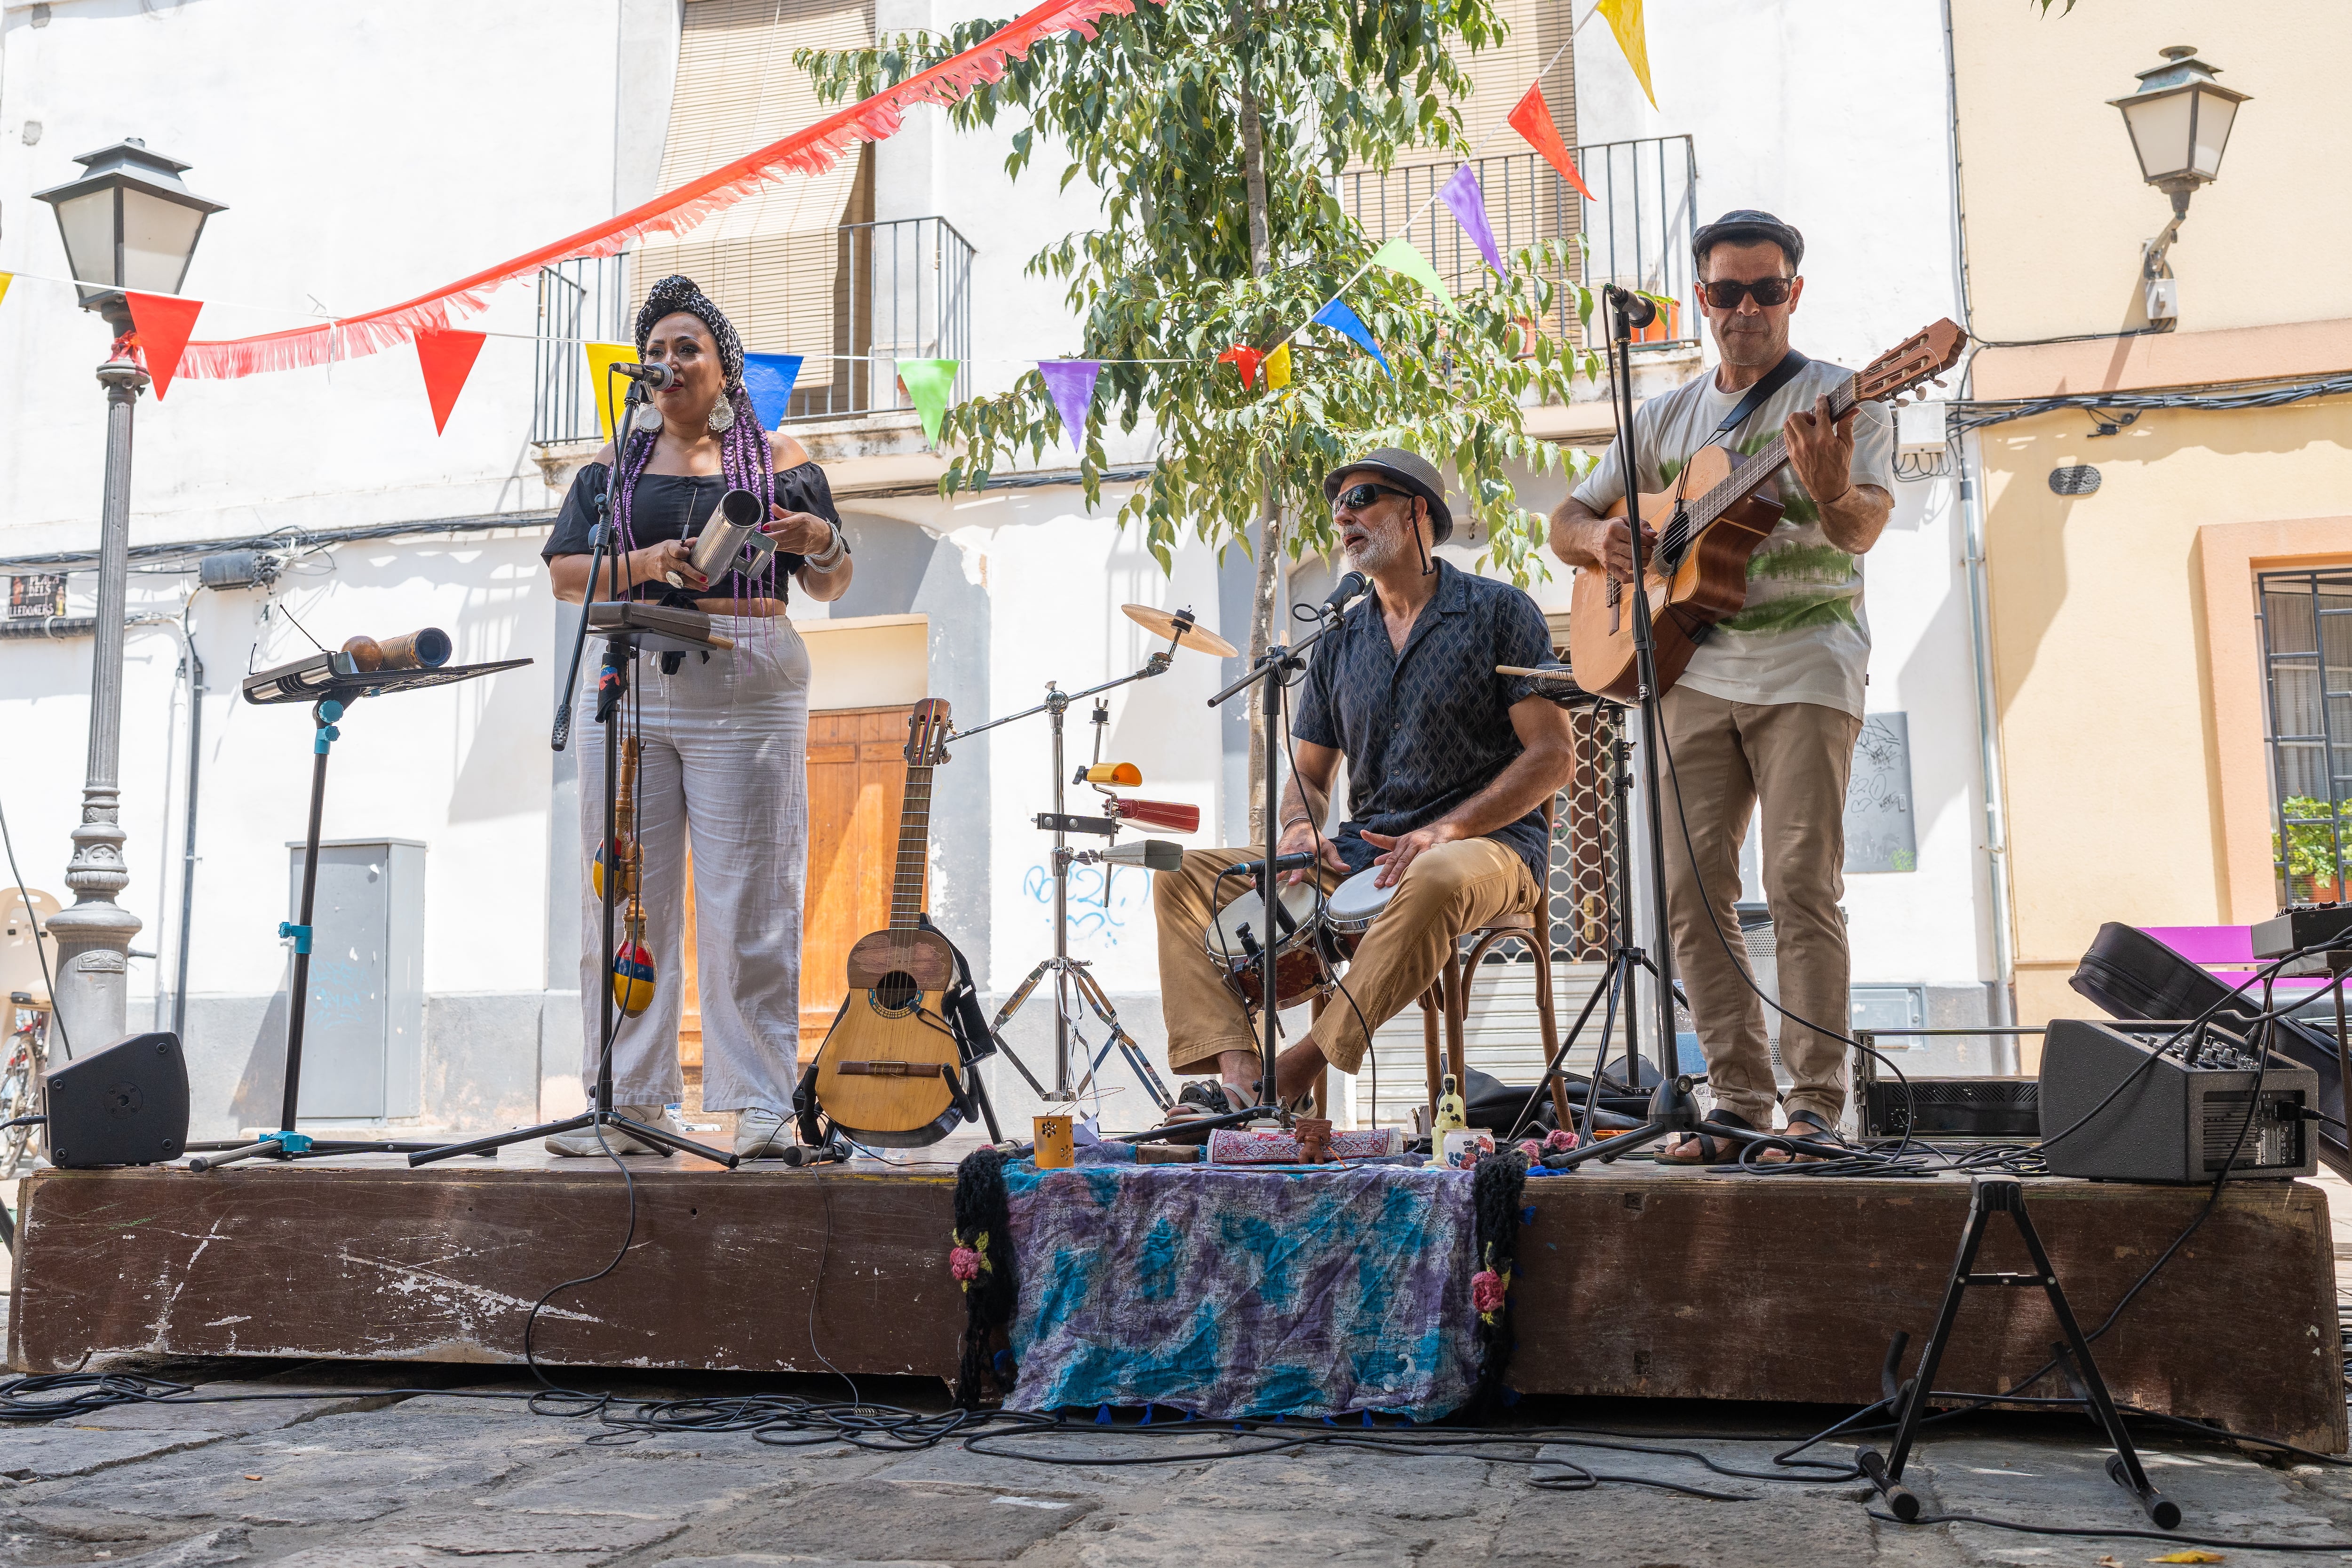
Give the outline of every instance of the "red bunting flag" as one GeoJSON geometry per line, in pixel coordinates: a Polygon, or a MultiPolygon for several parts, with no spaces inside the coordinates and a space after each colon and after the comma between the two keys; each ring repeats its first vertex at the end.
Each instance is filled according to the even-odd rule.
{"type": "Polygon", "coordinates": [[[1508,116],[1508,123],[1589,201],[1597,199],[1586,185],[1561,139],[1538,82],[1531,86],[1508,116]]]}
{"type": "Polygon", "coordinates": [[[1234,363],[1243,376],[1245,389],[1254,388],[1259,366],[1265,357],[1260,352],[1245,344],[1237,344],[1217,355],[1216,363],[1234,363]]]}
{"type": "Polygon", "coordinates": [[[159,401],[163,398],[178,368],[202,306],[198,300],[127,291],[125,296],[137,343],[159,401]]]}
{"type": "Polygon", "coordinates": [[[456,330],[425,330],[416,334],[416,351],[437,433],[444,433],[448,417],[487,338],[484,332],[456,330]]]}

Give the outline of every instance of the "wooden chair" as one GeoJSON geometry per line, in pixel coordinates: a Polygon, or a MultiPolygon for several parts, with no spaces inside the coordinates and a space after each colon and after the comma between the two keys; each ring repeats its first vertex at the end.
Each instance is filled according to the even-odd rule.
{"type": "MultiPolygon", "coordinates": [[[[1429,1116],[1433,1120],[1444,1077],[1451,1071],[1460,1082],[1466,1081],[1465,1058],[1469,983],[1491,949],[1500,942],[1515,938],[1526,943],[1533,956],[1536,978],[1536,1002],[1546,1063],[1557,1056],[1558,1037],[1549,951],[1549,888],[1542,885],[1535,910],[1509,914],[1464,935],[1469,946],[1457,940],[1438,976],[1420,998],[1423,1024],[1429,1116]],[[1442,1050],[1440,1037],[1441,1020],[1444,1032],[1442,1050]]],[[[1570,1125],[1562,1086],[1556,1076],[1549,1081],[1556,1110],[1562,1126],[1570,1125]]],[[[1557,795],[1548,799],[1543,812],[1548,846],[1556,831],[1557,795]]]]}

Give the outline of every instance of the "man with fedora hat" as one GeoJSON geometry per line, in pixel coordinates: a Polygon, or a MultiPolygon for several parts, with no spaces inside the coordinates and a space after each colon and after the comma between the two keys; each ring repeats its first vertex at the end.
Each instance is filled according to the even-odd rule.
{"type": "MultiPolygon", "coordinates": [[[[1315,875],[1326,889],[1366,870],[1393,896],[1360,939],[1345,977],[1352,1005],[1328,1005],[1308,1037],[1277,1057],[1277,1096],[1291,1100],[1328,1065],[1354,1074],[1378,1026],[1415,1000],[1434,979],[1459,935],[1504,915],[1540,908],[1549,852],[1541,808],[1573,769],[1568,715],[1529,679],[1497,675],[1496,667],[1550,663],[1552,640],[1542,611],[1519,589],[1467,574],[1431,553],[1454,530],[1442,475],[1423,457],[1381,447],[1329,473],[1323,484],[1349,564],[1372,584],[1316,647],[1290,717],[1292,772],[1282,799],[1276,853],[1316,856],[1315,869],[1287,872],[1286,882],[1315,875]],[[1321,826],[1340,758],[1349,767],[1348,819],[1328,837],[1321,826]]],[[[1187,1090],[1187,1104],[1211,1111],[1251,1104],[1263,1071],[1252,1017],[1224,984],[1202,941],[1216,910],[1254,887],[1250,879],[1220,874],[1260,847],[1190,850],[1181,869],[1155,877],[1162,998],[1173,1071],[1218,1074],[1224,1092],[1187,1090]]]]}
{"type": "MultiPolygon", "coordinates": [[[[1665,490],[1698,448],[1715,443],[1743,458],[1785,435],[1789,463],[1764,489],[1785,507],[1778,526],[1753,552],[1744,607],[1712,629],[1661,705],[1669,804],[1665,832],[1669,916],[1675,963],[1689,992],[1719,1121],[1769,1131],[1778,1093],[1760,999],[1736,952],[1740,847],[1751,816],[1760,815],[1761,872],[1779,952],[1780,1056],[1794,1081],[1784,1098],[1790,1131],[1810,1141],[1835,1141],[1845,1098],[1843,1029],[1849,1017],[1849,958],[1843,915],[1843,818],[1851,762],[1863,720],[1870,637],[1863,605],[1863,556],[1878,540],[1892,510],[1892,429],[1885,408],[1866,403],[1832,420],[1829,398],[1852,374],[1790,350],[1790,323],[1803,291],[1801,235],[1769,213],[1742,208],[1696,230],[1693,247],[1703,311],[1721,355],[1717,367],[1642,405],[1634,417],[1642,473],[1627,477],[1616,445],[1551,518],[1550,543],[1566,563],[1625,580],[1632,574],[1628,523],[1601,515],[1628,493],[1665,490]]],[[[1728,1141],[1694,1134],[1666,1145],[1662,1160],[1709,1163],[1737,1156],[1728,1141]]]]}

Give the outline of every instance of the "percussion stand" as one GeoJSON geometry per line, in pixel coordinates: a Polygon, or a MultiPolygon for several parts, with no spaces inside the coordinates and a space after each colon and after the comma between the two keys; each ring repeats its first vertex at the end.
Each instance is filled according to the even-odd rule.
{"type": "MultiPolygon", "coordinates": [[[[1661,1137],[1702,1133],[1735,1142],[1752,1141],[1758,1134],[1704,1121],[1691,1092],[1691,1081],[1674,1058],[1675,992],[1668,918],[1664,837],[1662,725],[1648,563],[1644,559],[1630,354],[1633,331],[1654,319],[1656,307],[1631,291],[1611,285],[1603,290],[1612,311],[1612,367],[1622,472],[1625,477],[1633,573],[1626,597],[1630,599],[1643,743],[1643,786],[1654,944],[1646,961],[1623,940],[1633,923],[1629,899],[1618,945],[1627,961],[1626,981],[1633,980],[1632,963],[1649,968],[1655,979],[1661,1074],[1643,1123],[1629,1131],[1546,1159],[1554,1169],[1572,1169],[1593,1158],[1612,1161],[1661,1137]]],[[[1629,1040],[1636,1038],[1634,996],[1627,995],[1625,1013],[1629,1040]]],[[[1629,1068],[1638,1084],[1638,1059],[1629,1051],[1629,1068]]],[[[1597,1059],[1593,1081],[1596,1091],[1601,1064],[1597,1059]]]]}
{"type": "MultiPolygon", "coordinates": [[[[610,972],[602,975],[600,1049],[594,1097],[589,1110],[568,1119],[411,1153],[407,1161],[412,1168],[460,1155],[490,1153],[505,1146],[594,1127],[620,1133],[669,1154],[692,1154],[730,1169],[740,1163],[738,1155],[702,1145],[618,1113],[613,1108],[613,1046],[619,1025],[610,972]]],[[[618,826],[617,801],[624,700],[641,638],[682,648],[688,643],[672,634],[654,634],[630,626],[625,614],[612,629],[599,633],[606,647],[597,689],[596,719],[604,731],[604,843],[615,847],[618,826]]],[[[571,670],[558,710],[551,748],[562,751],[568,740],[569,718],[595,585],[605,551],[614,545],[614,525],[609,519],[611,487],[608,483],[594,532],[588,586],[571,670]]],[[[603,952],[608,964],[616,946],[616,912],[623,876],[616,850],[608,856],[602,893],[603,952]]],[[[645,384],[634,382],[617,426],[614,479],[618,477],[636,407],[645,401],[645,384]]],[[[625,603],[616,557],[611,579],[611,601],[625,603]]]]}
{"type": "Polygon", "coordinates": [[[1069,870],[1077,855],[1067,843],[1071,832],[1113,837],[1120,825],[1117,817],[1074,816],[1066,812],[1065,717],[1070,705],[1119,687],[1160,675],[1170,668],[1182,635],[1194,625],[1189,611],[1176,616],[1176,632],[1166,648],[1153,652],[1142,668],[1080,691],[1065,693],[1049,681],[1046,700],[1034,707],[956,733],[958,742],[1043,712],[1050,717],[1054,810],[1035,816],[1035,826],[1051,832],[1055,952],[1038,963],[1008,998],[991,1023],[992,1032],[1001,1032],[1049,973],[1054,979],[1055,1044],[1053,1088],[1045,1086],[1007,1043],[998,1042],[1003,1054],[1040,1099],[1049,1103],[1074,1103],[1084,1092],[1111,1048],[1118,1047],[1138,1079],[1163,1111],[1174,1103],[1140,1047],[1120,1025],[1111,1003],[1091,973],[1087,961],[1069,956],[1067,922],[1069,870]],[[1073,1026],[1066,985],[1109,1029],[1109,1038],[1075,1086],[1072,1082],[1073,1026]]]}
{"type": "MultiPolygon", "coordinates": [[[[1321,627],[1294,647],[1274,640],[1250,670],[1207,700],[1213,709],[1255,686],[1259,687],[1265,738],[1262,791],[1268,842],[1264,846],[1255,890],[1270,922],[1278,922],[1276,825],[1279,821],[1282,696],[1288,677],[1308,668],[1304,654],[1339,622],[1337,616],[1327,616],[1321,627]]],[[[1259,944],[1256,954],[1261,984],[1262,1077],[1259,1090],[1261,1117],[1252,1125],[1282,1124],[1287,1119],[1276,1098],[1276,1066],[1279,1034],[1277,1014],[1277,942],[1270,940],[1259,944]]]]}
{"type": "Polygon", "coordinates": [[[323,802],[331,746],[340,736],[339,722],[360,698],[398,689],[446,684],[529,664],[528,658],[477,665],[361,672],[351,655],[338,651],[248,677],[242,687],[247,701],[266,705],[313,697],[313,760],[302,879],[296,921],[279,923],[278,935],[293,942],[279,1131],[251,1143],[206,1142],[190,1143],[192,1171],[201,1172],[256,1158],[288,1160],[362,1152],[408,1153],[435,1147],[428,1143],[385,1141],[315,1139],[296,1131],[306,1021],[323,802]]]}

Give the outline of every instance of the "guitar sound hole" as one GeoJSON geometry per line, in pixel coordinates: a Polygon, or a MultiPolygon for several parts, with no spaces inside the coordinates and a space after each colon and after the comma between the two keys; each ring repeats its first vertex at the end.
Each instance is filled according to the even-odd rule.
{"type": "Polygon", "coordinates": [[[877,1009],[887,1016],[903,1016],[914,1009],[919,1000],[920,989],[914,978],[905,971],[893,971],[885,974],[869,994],[877,1009]]]}

